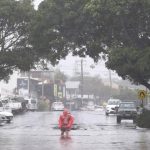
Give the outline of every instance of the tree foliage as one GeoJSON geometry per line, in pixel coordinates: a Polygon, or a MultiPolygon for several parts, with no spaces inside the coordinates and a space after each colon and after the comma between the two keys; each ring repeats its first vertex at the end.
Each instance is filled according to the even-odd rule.
{"type": "Polygon", "coordinates": [[[144,0],[143,1],[137,0],[78,0],[44,0],[39,6],[37,11],[34,10],[30,0],[22,0],[18,1],[14,0],[1,0],[0,3],[0,72],[0,79],[7,78],[9,74],[11,74],[14,69],[28,70],[33,67],[35,63],[42,59],[49,61],[53,64],[57,64],[59,60],[66,57],[69,52],[73,52],[73,55],[78,55],[82,57],[88,55],[97,61],[101,58],[101,53],[105,54],[108,58],[106,65],[109,68],[116,71],[122,78],[129,79],[135,83],[143,84],[150,89],[149,81],[150,75],[149,59],[150,53],[150,0],[144,0]]]}
{"type": "Polygon", "coordinates": [[[149,89],[150,89],[149,78],[150,80],[150,66],[148,65],[150,62],[150,49],[148,48],[142,49],[128,48],[124,48],[120,49],[116,48],[117,49],[112,50],[108,56],[108,60],[106,64],[108,68],[112,68],[110,69],[115,70],[118,74],[120,76],[124,79],[128,79],[132,82],[136,84],[141,84],[145,86],[149,89]]]}
{"type": "Polygon", "coordinates": [[[45,53],[46,57],[51,60],[54,64],[58,62],[61,58],[64,58],[71,50],[74,55],[78,55],[83,57],[87,55],[91,57],[97,62],[100,58],[102,52],[108,56],[107,67],[111,69],[116,71],[119,75],[125,79],[130,79],[135,83],[139,83],[144,85],[150,89],[149,82],[148,84],[150,69],[148,65],[149,63],[150,39],[150,0],[144,0],[143,1],[137,0],[84,0],[46,0],[41,3],[39,7],[37,20],[35,22],[36,26],[35,26],[32,34],[33,38],[32,44],[42,53],[45,53]]]}
{"type": "Polygon", "coordinates": [[[143,85],[150,89],[149,78],[150,80],[150,66],[148,65],[150,62],[150,8],[150,1],[148,0],[141,1],[137,0],[134,0],[130,1],[121,1],[117,3],[116,2],[117,6],[120,6],[115,16],[116,18],[114,25],[116,25],[116,28],[113,28],[113,39],[111,43],[113,44],[109,50],[108,53],[108,60],[106,64],[107,67],[113,70],[117,70],[116,71],[120,77],[121,76],[124,79],[128,79],[134,83],[143,85]]]}
{"type": "Polygon", "coordinates": [[[7,80],[10,74],[12,74],[14,69],[20,69],[24,71],[29,70],[33,65],[34,56],[28,41],[29,33],[29,26],[32,19],[33,13],[34,15],[34,10],[31,4],[31,1],[29,0],[15,1],[17,0],[1,0],[0,3],[0,80],[3,79],[7,80]]]}

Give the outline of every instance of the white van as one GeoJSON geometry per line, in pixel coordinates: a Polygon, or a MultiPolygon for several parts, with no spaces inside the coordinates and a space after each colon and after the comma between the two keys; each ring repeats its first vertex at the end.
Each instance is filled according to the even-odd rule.
{"type": "Polygon", "coordinates": [[[38,109],[37,104],[38,106],[37,102],[37,99],[33,98],[28,98],[30,99],[24,99],[27,100],[27,109],[31,111],[36,111],[38,109]]]}
{"type": "Polygon", "coordinates": [[[117,108],[118,108],[121,101],[122,100],[116,99],[109,99],[106,106],[105,113],[108,117],[109,114],[116,114],[117,110],[117,108]]]}

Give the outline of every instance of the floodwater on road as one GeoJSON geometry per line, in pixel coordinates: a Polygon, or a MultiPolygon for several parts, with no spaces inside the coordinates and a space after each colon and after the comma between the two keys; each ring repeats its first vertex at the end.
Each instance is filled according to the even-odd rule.
{"type": "Polygon", "coordinates": [[[89,111],[74,111],[72,113],[75,119],[75,123],[80,128],[77,130],[71,130],[70,134],[70,138],[64,139],[60,138],[60,132],[57,127],[59,115],[62,113],[60,112],[28,112],[22,115],[15,116],[13,122],[9,124],[5,124],[2,126],[0,126],[0,150],[93,150],[113,150],[111,149],[118,150],[149,150],[150,144],[150,130],[146,129],[142,129],[137,127],[133,124],[131,120],[123,120],[119,126],[116,122],[116,115],[105,116],[105,114],[103,111],[99,112],[89,111]]]}

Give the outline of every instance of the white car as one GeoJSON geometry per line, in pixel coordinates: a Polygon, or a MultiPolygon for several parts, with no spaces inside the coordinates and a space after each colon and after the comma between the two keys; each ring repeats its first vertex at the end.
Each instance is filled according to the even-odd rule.
{"type": "Polygon", "coordinates": [[[36,98],[25,98],[25,99],[27,102],[27,109],[31,111],[36,111],[38,108],[38,102],[36,98]]]}
{"type": "Polygon", "coordinates": [[[7,98],[2,98],[1,101],[3,105],[3,109],[8,112],[12,112],[13,114],[18,112],[22,110],[22,106],[21,102],[16,101],[13,97],[5,97],[7,98]]]}
{"type": "Polygon", "coordinates": [[[95,111],[99,111],[101,112],[105,109],[104,108],[103,106],[95,105],[95,111]]]}
{"type": "Polygon", "coordinates": [[[13,118],[13,114],[9,112],[3,111],[1,113],[0,111],[0,115],[4,117],[5,115],[5,120],[8,124],[9,123],[11,122],[13,118]]]}
{"type": "Polygon", "coordinates": [[[2,125],[2,122],[3,124],[6,120],[6,119],[5,115],[0,115],[0,125],[2,125]]]}
{"type": "Polygon", "coordinates": [[[53,102],[51,108],[51,110],[56,111],[63,111],[64,109],[64,104],[61,102],[53,102]]]}
{"type": "Polygon", "coordinates": [[[11,122],[13,118],[13,114],[9,111],[4,108],[6,107],[3,107],[3,104],[0,100],[0,115],[1,121],[7,121],[5,122],[10,123],[11,122]]]}
{"type": "Polygon", "coordinates": [[[108,117],[109,114],[116,114],[117,110],[117,108],[118,108],[121,101],[118,99],[109,99],[105,109],[105,113],[108,117]]]}

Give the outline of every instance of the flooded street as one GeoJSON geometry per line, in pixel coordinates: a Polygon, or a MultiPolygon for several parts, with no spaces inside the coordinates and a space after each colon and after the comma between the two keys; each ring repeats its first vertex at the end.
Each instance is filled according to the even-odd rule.
{"type": "Polygon", "coordinates": [[[79,130],[72,130],[70,133],[70,138],[66,139],[60,139],[60,132],[57,127],[58,118],[61,112],[27,112],[26,114],[22,115],[15,116],[13,122],[9,124],[5,124],[2,126],[0,126],[0,149],[3,150],[93,150],[97,150],[101,149],[106,150],[149,150],[150,142],[150,130],[145,129],[137,128],[133,125],[132,121],[128,120],[124,121],[124,119],[119,126],[116,122],[116,115],[111,115],[106,117],[104,112],[84,111],[80,112],[71,112],[75,118],[75,123],[79,126],[79,130]]]}

